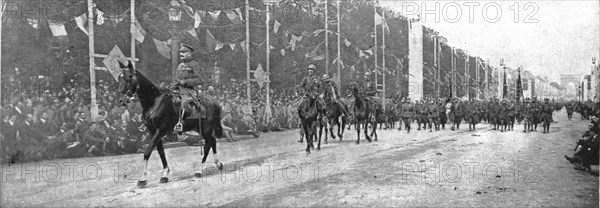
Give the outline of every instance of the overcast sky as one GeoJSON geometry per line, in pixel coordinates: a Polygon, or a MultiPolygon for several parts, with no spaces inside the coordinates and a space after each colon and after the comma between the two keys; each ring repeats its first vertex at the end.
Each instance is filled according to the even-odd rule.
{"type": "Polygon", "coordinates": [[[382,6],[402,12],[408,16],[415,13],[420,13],[423,24],[434,29],[447,38],[450,45],[468,50],[469,54],[489,59],[491,64],[498,66],[500,58],[504,58],[506,65],[510,67],[522,66],[536,75],[546,76],[552,81],[560,82],[560,74],[567,74],[590,73],[591,61],[592,57],[600,57],[600,6],[597,0],[573,1],[416,1],[380,0],[382,6]],[[427,14],[423,13],[424,6],[434,14],[427,14]],[[473,5],[471,14],[469,5],[473,5]],[[437,3],[439,9],[434,11],[437,3]]]}

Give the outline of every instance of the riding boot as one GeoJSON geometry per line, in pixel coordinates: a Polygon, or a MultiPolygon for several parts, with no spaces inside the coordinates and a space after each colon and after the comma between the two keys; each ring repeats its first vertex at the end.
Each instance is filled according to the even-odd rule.
{"type": "Polygon", "coordinates": [[[186,110],[182,108],[180,111],[179,120],[177,124],[175,126],[174,131],[178,131],[176,132],[181,133],[183,132],[183,118],[185,111],[186,110]]]}

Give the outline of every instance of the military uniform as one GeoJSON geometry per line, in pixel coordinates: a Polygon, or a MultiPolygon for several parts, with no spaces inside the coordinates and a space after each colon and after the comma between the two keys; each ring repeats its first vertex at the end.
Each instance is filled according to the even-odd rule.
{"type": "Polygon", "coordinates": [[[433,101],[431,101],[427,106],[428,114],[428,118],[429,132],[432,132],[432,124],[435,128],[437,132],[439,129],[439,117],[440,113],[439,112],[439,108],[437,104],[433,101]]]}
{"type": "Polygon", "coordinates": [[[533,131],[535,131],[537,130],[537,126],[541,121],[541,105],[536,101],[538,100],[534,99],[531,105],[531,114],[532,120],[531,124],[533,125],[533,131]]]}
{"type": "Polygon", "coordinates": [[[190,45],[181,44],[180,51],[180,55],[182,58],[183,62],[179,64],[177,70],[175,74],[175,78],[176,82],[171,84],[178,92],[181,97],[180,111],[179,118],[179,122],[175,126],[175,131],[182,132],[183,130],[183,123],[184,119],[185,111],[188,107],[189,102],[191,102],[195,99],[196,93],[193,87],[203,84],[202,75],[202,71],[199,64],[195,61],[191,59],[191,53],[193,49],[190,45]]]}
{"type": "Polygon", "coordinates": [[[571,120],[572,118],[573,113],[575,109],[575,103],[573,102],[571,102],[565,106],[567,112],[568,118],[568,120],[571,120]]]}
{"type": "Polygon", "coordinates": [[[533,115],[532,110],[532,105],[529,101],[529,99],[527,99],[525,103],[523,105],[521,110],[521,114],[523,115],[524,128],[523,132],[525,132],[527,133],[531,131],[532,123],[532,119],[533,115]]]}
{"type": "Polygon", "coordinates": [[[552,122],[552,114],[554,109],[552,104],[548,102],[548,100],[546,97],[544,105],[543,103],[542,106],[541,111],[541,115],[543,122],[543,126],[544,130],[543,133],[549,133],[550,122],[551,124],[552,122]]]}
{"type": "Polygon", "coordinates": [[[400,108],[402,120],[403,120],[407,133],[410,133],[411,125],[411,121],[415,114],[415,108],[414,104],[409,101],[404,101],[406,102],[402,103],[400,108]]]}

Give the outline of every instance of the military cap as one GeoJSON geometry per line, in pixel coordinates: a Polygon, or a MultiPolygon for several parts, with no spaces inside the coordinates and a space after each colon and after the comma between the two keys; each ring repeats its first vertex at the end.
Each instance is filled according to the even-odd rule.
{"type": "Polygon", "coordinates": [[[316,66],[314,64],[310,64],[307,69],[310,70],[315,70],[316,68],[316,66]]]}
{"type": "Polygon", "coordinates": [[[181,43],[180,45],[180,49],[178,50],[182,51],[186,51],[184,52],[190,51],[190,52],[194,51],[193,47],[187,44],[181,43]]]}

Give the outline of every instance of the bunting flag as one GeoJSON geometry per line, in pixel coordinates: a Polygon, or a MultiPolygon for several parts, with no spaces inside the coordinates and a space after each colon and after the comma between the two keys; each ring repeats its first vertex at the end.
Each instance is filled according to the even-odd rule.
{"type": "Polygon", "coordinates": [[[197,33],[195,29],[193,28],[187,31],[190,35],[191,35],[197,39],[198,39],[197,33]]]}
{"type": "Polygon", "coordinates": [[[344,41],[344,42],[346,46],[347,47],[348,47],[352,44],[348,41],[349,40],[345,38],[344,41]]]}
{"type": "Polygon", "coordinates": [[[353,74],[356,70],[355,71],[355,67],[353,64],[352,66],[350,66],[351,71],[353,74]]]}
{"type": "Polygon", "coordinates": [[[235,11],[237,13],[241,20],[244,20],[244,15],[242,13],[241,8],[236,8],[235,11]]]}
{"type": "Polygon", "coordinates": [[[246,41],[245,40],[241,42],[240,41],[240,45],[241,47],[243,52],[246,53],[246,41]]]}
{"type": "Polygon", "coordinates": [[[508,88],[507,84],[506,79],[507,81],[506,76],[506,72],[504,71],[503,81],[503,85],[502,96],[503,99],[507,97],[507,86],[508,88]]]}
{"type": "Polygon", "coordinates": [[[236,44],[237,43],[230,43],[229,45],[232,51],[235,50],[236,44]]]}
{"type": "Polygon", "coordinates": [[[153,40],[159,53],[164,57],[170,59],[171,57],[170,55],[171,51],[170,47],[169,47],[167,42],[158,40],[154,38],[153,39],[153,40]]]}
{"type": "Polygon", "coordinates": [[[234,21],[238,18],[238,16],[234,10],[226,10],[225,12],[227,17],[228,17],[229,20],[234,21]]]}
{"type": "Polygon", "coordinates": [[[269,45],[270,50],[272,50],[276,48],[271,45],[269,45]]]}
{"type": "Polygon", "coordinates": [[[197,12],[195,12],[194,17],[194,28],[198,28],[201,23],[202,23],[202,19],[199,13],[197,12]]]}
{"type": "Polygon", "coordinates": [[[293,34],[292,35],[292,39],[291,37],[290,44],[293,52],[295,49],[296,45],[296,41],[298,41],[298,37],[293,34]]]}
{"type": "Polygon", "coordinates": [[[216,47],[217,43],[217,42],[214,37],[207,28],[206,30],[206,47],[210,49],[214,49],[216,47]]]}
{"type": "Polygon", "coordinates": [[[289,35],[289,31],[287,30],[285,30],[284,34],[287,39],[289,35]]]}
{"type": "Polygon", "coordinates": [[[77,27],[87,35],[88,35],[87,29],[85,28],[85,24],[87,21],[87,15],[88,14],[84,13],[82,15],[75,17],[75,19],[77,27]]]}
{"type": "Polygon", "coordinates": [[[183,1],[181,2],[183,3],[182,6],[183,10],[187,13],[185,14],[188,14],[188,16],[193,17],[195,14],[194,10],[183,1]]]}
{"type": "Polygon", "coordinates": [[[54,36],[66,36],[67,34],[64,24],[65,23],[60,22],[56,22],[54,21],[48,20],[48,23],[50,28],[53,35],[54,36]]]}
{"type": "Polygon", "coordinates": [[[520,100],[520,98],[523,97],[523,88],[521,76],[520,71],[519,70],[518,78],[517,79],[516,94],[516,98],[519,102],[520,100]]]}
{"type": "Polygon", "coordinates": [[[339,60],[340,66],[341,68],[345,68],[345,66],[343,62],[339,56],[337,57],[333,60],[332,64],[337,64],[339,60]]]}
{"type": "Polygon", "coordinates": [[[209,14],[213,19],[213,20],[217,21],[219,16],[220,16],[221,12],[221,10],[216,10],[218,11],[210,11],[208,12],[209,14]]]}
{"type": "Polygon", "coordinates": [[[282,56],[285,56],[285,49],[281,49],[280,53],[281,53],[282,56]]]}
{"type": "Polygon", "coordinates": [[[387,24],[386,20],[382,16],[375,12],[374,15],[375,21],[375,25],[382,25],[388,34],[390,32],[389,30],[389,26],[387,24]]]}
{"type": "Polygon", "coordinates": [[[219,42],[217,42],[217,43],[214,50],[216,51],[219,50],[224,47],[224,44],[219,42]]]}
{"type": "Polygon", "coordinates": [[[104,23],[105,18],[103,17],[104,13],[105,12],[100,11],[102,10],[96,9],[97,16],[97,20],[96,21],[97,25],[103,25],[104,23]]]}
{"type": "Polygon", "coordinates": [[[143,43],[145,36],[144,37],[145,32],[140,26],[138,22],[136,20],[134,27],[131,27],[130,30],[131,33],[135,40],[136,40],[141,43],[143,43]]]}
{"type": "Polygon", "coordinates": [[[278,33],[279,27],[282,25],[276,20],[275,19],[274,26],[274,33],[278,33]]]}

